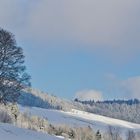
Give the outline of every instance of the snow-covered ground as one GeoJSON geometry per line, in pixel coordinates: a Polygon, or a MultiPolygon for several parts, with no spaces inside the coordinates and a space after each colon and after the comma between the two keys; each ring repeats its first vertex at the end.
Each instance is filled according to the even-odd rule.
{"type": "Polygon", "coordinates": [[[62,140],[62,138],[58,138],[51,136],[50,135],[37,132],[26,129],[24,129],[18,128],[14,126],[13,125],[0,123],[0,140],[62,140]]]}
{"type": "Polygon", "coordinates": [[[41,117],[46,118],[48,119],[49,123],[56,124],[65,124],[75,126],[89,126],[93,128],[94,130],[98,130],[99,129],[103,131],[107,130],[107,127],[110,126],[118,127],[124,131],[130,129],[132,129],[136,131],[140,131],[140,124],[137,124],[121,120],[111,118],[103,116],[90,113],[77,110],[74,109],[69,112],[65,112],[56,110],[51,110],[39,108],[34,107],[30,108],[26,109],[28,108],[22,107],[20,105],[20,110],[23,111],[28,110],[32,115],[36,115],[41,117]]]}
{"type": "MultiPolygon", "coordinates": [[[[135,131],[140,131],[140,124],[131,123],[129,122],[111,118],[103,116],[85,112],[77,110],[74,109],[69,112],[60,111],[56,110],[51,110],[34,107],[27,108],[25,107],[19,106],[22,112],[27,111],[33,115],[39,116],[48,119],[49,123],[57,125],[58,124],[66,124],[66,125],[78,127],[79,126],[89,126],[96,130],[106,131],[108,126],[110,125],[116,127],[118,127],[124,132],[129,129],[133,129],[135,131]]],[[[50,140],[60,140],[64,139],[60,137],[51,136],[47,134],[42,133],[25,129],[18,128],[14,126],[13,125],[0,123],[0,139],[7,140],[50,140]]]]}

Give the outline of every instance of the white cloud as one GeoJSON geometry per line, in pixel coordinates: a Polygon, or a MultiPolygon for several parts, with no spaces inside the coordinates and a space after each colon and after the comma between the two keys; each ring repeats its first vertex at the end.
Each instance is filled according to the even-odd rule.
{"type": "Polygon", "coordinates": [[[140,100],[140,76],[130,77],[126,79],[119,79],[115,76],[111,77],[108,77],[109,86],[107,92],[108,90],[108,93],[113,95],[113,97],[120,98],[128,99],[133,98],[133,99],[135,98],[139,98],[140,100]]]}
{"type": "MultiPolygon", "coordinates": [[[[132,99],[136,98],[140,99],[140,76],[130,77],[126,79],[119,79],[116,75],[112,74],[108,74],[107,77],[106,82],[106,86],[104,91],[107,97],[106,96],[106,100],[111,99],[132,99]]],[[[76,93],[75,98],[77,98],[81,100],[93,100],[97,101],[99,100],[103,100],[103,95],[101,91],[95,90],[83,90],[76,93]]]]}
{"type": "MultiPolygon", "coordinates": [[[[111,54],[113,52],[112,56],[124,55],[131,55],[134,53],[136,53],[139,48],[140,44],[139,38],[140,34],[139,30],[140,30],[140,0],[119,0],[115,1],[109,0],[104,1],[92,0],[72,0],[68,1],[64,0],[42,0],[38,1],[32,0],[30,2],[26,0],[24,3],[18,0],[1,0],[0,8],[0,12],[1,26],[9,29],[17,35],[19,35],[23,38],[35,41],[47,43],[49,41],[58,41],[62,42],[67,41],[74,42],[78,42],[86,44],[90,44],[90,47],[87,47],[89,45],[85,45],[88,49],[93,49],[101,47],[111,54]]],[[[62,45],[57,45],[60,47],[62,45]]]]}
{"type": "Polygon", "coordinates": [[[82,90],[84,91],[80,91],[76,93],[75,98],[77,98],[82,101],[87,101],[92,100],[96,101],[103,100],[102,93],[102,92],[95,90],[82,90]]]}
{"type": "Polygon", "coordinates": [[[50,38],[52,39],[56,38],[60,38],[64,40],[71,40],[80,41],[86,43],[98,44],[101,45],[116,48],[114,47],[121,48],[125,48],[131,45],[138,47],[139,37],[140,33],[138,31],[140,28],[140,22],[139,18],[140,14],[140,0],[119,0],[115,1],[109,0],[104,1],[90,0],[87,1],[83,0],[74,0],[68,1],[62,0],[56,1],[46,0],[42,0],[37,6],[33,8],[30,14],[29,21],[29,29],[39,38],[43,36],[46,38],[50,38]]]}
{"type": "Polygon", "coordinates": [[[139,98],[140,100],[140,76],[136,76],[138,77],[133,77],[126,79],[128,80],[121,81],[121,86],[123,90],[126,94],[127,95],[129,96],[127,97],[135,98],[139,98]]]}

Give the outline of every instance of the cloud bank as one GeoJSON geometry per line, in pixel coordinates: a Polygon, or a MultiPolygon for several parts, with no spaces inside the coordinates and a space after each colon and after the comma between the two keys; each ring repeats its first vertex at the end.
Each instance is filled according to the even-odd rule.
{"type": "Polygon", "coordinates": [[[84,91],[80,91],[76,93],[75,98],[76,98],[82,101],[87,101],[91,100],[98,101],[103,100],[102,93],[102,92],[95,90],[82,90],[84,91]]]}
{"type": "Polygon", "coordinates": [[[64,0],[42,0],[38,1],[36,0],[26,1],[22,2],[17,0],[5,0],[1,2],[0,7],[0,11],[1,25],[13,28],[17,28],[15,32],[23,37],[41,42],[42,41],[55,40],[79,42],[86,44],[90,44],[89,49],[94,49],[98,47],[107,48],[110,50],[127,53],[126,52],[132,53],[132,50],[136,50],[139,49],[140,43],[139,39],[140,33],[140,0],[119,0],[115,1],[109,0],[104,1],[90,0],[72,0],[68,1],[64,0]]]}
{"type": "MultiPolygon", "coordinates": [[[[118,79],[118,77],[114,75],[109,75],[108,80],[107,80],[109,85],[108,86],[106,85],[107,90],[105,90],[106,94],[108,94],[108,98],[107,98],[104,100],[112,99],[110,100],[115,99],[136,99],[134,98],[140,99],[140,76],[130,77],[126,79],[118,79]],[[110,95],[111,98],[109,98],[109,93],[110,95]]],[[[81,90],[83,91],[78,91],[75,96],[75,98],[77,98],[82,101],[91,100],[99,101],[104,99],[103,96],[103,92],[98,90],[81,90]]]]}
{"type": "Polygon", "coordinates": [[[123,90],[124,91],[127,96],[128,94],[128,97],[135,98],[136,98],[140,99],[140,76],[136,76],[138,77],[133,77],[129,78],[126,80],[121,81],[120,85],[123,90]]]}
{"type": "Polygon", "coordinates": [[[114,76],[110,76],[108,80],[109,82],[108,93],[112,94],[114,95],[112,96],[117,98],[117,96],[120,98],[128,99],[132,98],[132,99],[136,98],[140,99],[140,76],[130,77],[126,79],[118,79],[118,76],[117,78],[114,74],[114,76]]]}

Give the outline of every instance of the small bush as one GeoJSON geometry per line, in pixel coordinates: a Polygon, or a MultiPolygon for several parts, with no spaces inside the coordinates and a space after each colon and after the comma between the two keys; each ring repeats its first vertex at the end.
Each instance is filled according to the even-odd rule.
{"type": "Polygon", "coordinates": [[[48,121],[46,119],[40,118],[36,116],[30,116],[30,114],[26,112],[24,113],[22,115],[22,113],[18,116],[17,121],[17,125],[22,128],[25,128],[37,131],[47,132],[48,126],[48,121]]]}
{"type": "Polygon", "coordinates": [[[67,139],[70,138],[72,140],[94,140],[95,138],[95,134],[93,130],[89,127],[72,127],[65,125],[56,125],[54,126],[50,124],[48,128],[48,133],[52,135],[56,135],[63,136],[67,139]]]}

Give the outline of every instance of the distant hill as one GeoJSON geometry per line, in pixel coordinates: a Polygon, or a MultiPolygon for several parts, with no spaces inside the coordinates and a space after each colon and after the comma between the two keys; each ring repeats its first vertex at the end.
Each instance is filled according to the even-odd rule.
{"type": "Polygon", "coordinates": [[[76,103],[78,102],[71,101],[64,99],[62,99],[56,96],[48,94],[48,93],[43,92],[36,89],[30,88],[26,89],[23,93],[22,91],[21,95],[18,100],[18,103],[25,106],[31,106],[44,108],[49,109],[65,110],[69,111],[68,110],[75,108],[80,109],[78,108],[82,109],[83,105],[80,103],[76,103]]]}
{"type": "Polygon", "coordinates": [[[40,108],[53,109],[60,110],[69,111],[72,109],[76,109],[105,116],[128,121],[136,123],[140,123],[140,102],[138,99],[130,100],[120,100],[104,101],[100,101],[96,102],[92,101],[80,101],[76,99],[75,101],[71,101],[64,99],[62,99],[53,95],[48,94],[38,90],[29,88],[31,89],[27,89],[23,92],[22,93],[18,101],[18,103],[25,106],[40,107],[40,108]]]}
{"type": "Polygon", "coordinates": [[[137,123],[140,123],[140,101],[138,99],[122,100],[116,100],[100,101],[95,102],[93,101],[81,101],[77,99],[75,99],[75,103],[76,102],[83,104],[85,106],[85,110],[89,112],[98,114],[114,118],[119,119],[121,119],[137,123]]]}

